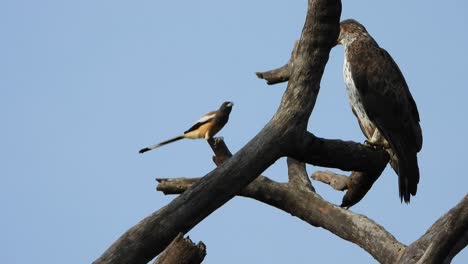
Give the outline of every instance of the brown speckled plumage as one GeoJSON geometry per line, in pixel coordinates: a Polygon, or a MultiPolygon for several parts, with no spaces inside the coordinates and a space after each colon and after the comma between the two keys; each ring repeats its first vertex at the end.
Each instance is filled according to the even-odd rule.
{"type": "Polygon", "coordinates": [[[399,176],[399,188],[400,198],[406,202],[410,202],[410,196],[416,194],[419,177],[417,154],[422,148],[422,133],[419,123],[420,119],[416,105],[401,71],[387,51],[381,48],[360,23],[354,20],[346,20],[341,22],[338,42],[344,46],[345,52],[345,59],[343,73],[352,109],[358,120],[361,128],[366,137],[378,145],[390,147],[389,152],[392,156],[392,165],[399,176]]]}

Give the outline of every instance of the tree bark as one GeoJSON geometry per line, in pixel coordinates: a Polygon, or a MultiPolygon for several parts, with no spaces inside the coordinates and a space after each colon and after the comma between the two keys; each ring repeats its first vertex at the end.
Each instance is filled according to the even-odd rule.
{"type": "MultiPolygon", "coordinates": [[[[354,184],[352,176],[347,185],[348,204],[352,205],[361,199],[379,176],[388,162],[390,156],[384,151],[367,147],[358,143],[319,138],[307,131],[307,124],[320,88],[320,81],[331,50],[335,45],[338,36],[341,7],[341,0],[309,0],[307,14],[302,34],[292,53],[291,59],[285,67],[276,73],[282,74],[278,80],[289,79],[288,85],[277,112],[261,131],[235,155],[217,155],[214,159],[219,166],[203,177],[198,179],[159,180],[162,184],[157,188],[167,193],[182,193],[166,206],[147,217],[126,232],[105,251],[94,263],[147,263],[163,251],[180,232],[186,233],[211,213],[238,194],[253,198],[288,212],[313,225],[322,227],[339,236],[360,246],[382,263],[394,263],[398,260],[414,260],[412,250],[424,249],[421,259],[425,256],[431,259],[448,259],[457,249],[466,245],[466,241],[450,232],[446,232],[454,240],[442,241],[443,249],[436,249],[424,239],[407,248],[383,228],[368,218],[328,203],[315,193],[306,173],[304,163],[350,171],[357,171],[361,173],[354,184]],[[259,175],[279,158],[288,156],[289,183],[281,184],[259,175]]],[[[458,230],[465,230],[466,204],[455,209],[443,224],[434,224],[434,232],[439,232],[443,226],[449,225],[458,230]],[[463,219],[455,221],[454,215],[459,215],[463,219]]],[[[218,151],[223,151],[224,142],[218,144],[218,151]]],[[[432,239],[443,239],[435,234],[432,239]]]]}
{"type": "Polygon", "coordinates": [[[188,238],[184,238],[181,232],[171,243],[157,258],[152,264],[200,264],[203,260],[206,255],[206,247],[201,241],[196,245],[188,238]]]}
{"type": "Polygon", "coordinates": [[[468,245],[468,194],[461,201],[461,202],[436,221],[426,232],[422,237],[410,245],[407,248],[401,258],[400,263],[429,263],[433,264],[442,263],[450,263],[452,258],[468,245]]]}
{"type": "Polygon", "coordinates": [[[289,81],[290,76],[293,65],[294,62],[298,55],[298,51],[299,41],[296,41],[294,45],[293,51],[291,52],[291,56],[289,62],[280,68],[269,71],[263,72],[256,72],[256,74],[258,78],[266,80],[268,85],[271,85],[289,81]]]}
{"type": "Polygon", "coordinates": [[[320,85],[320,81],[331,49],[335,45],[338,34],[341,9],[341,0],[309,0],[306,20],[298,47],[298,56],[292,68],[291,77],[278,110],[271,120],[252,140],[230,159],[208,174],[186,191],[160,210],[147,217],[126,232],[93,263],[146,263],[160,253],[176,236],[180,232],[186,233],[206,217],[233,197],[280,157],[286,155],[285,150],[290,144],[299,145],[305,133],[309,117],[315,104],[320,85]]]}
{"type": "MultiPolygon", "coordinates": [[[[314,226],[323,228],[341,237],[362,247],[381,263],[393,263],[397,260],[404,245],[399,242],[388,232],[384,228],[365,216],[353,213],[326,201],[316,194],[308,177],[304,164],[293,159],[287,158],[289,183],[277,183],[264,176],[260,176],[241,191],[239,195],[257,200],[282,210],[314,226]]],[[[196,181],[201,179],[175,178],[177,179],[157,179],[159,184],[156,189],[166,194],[173,194],[182,193],[190,187],[196,181]]],[[[214,160],[225,162],[231,157],[231,153],[222,139],[216,139],[209,142],[215,154],[214,160]]],[[[219,166],[221,164],[214,162],[219,166]]]]}
{"type": "Polygon", "coordinates": [[[271,85],[280,83],[285,82],[289,80],[290,71],[290,67],[289,62],[281,67],[280,68],[265,72],[256,72],[257,77],[261,79],[265,79],[266,80],[268,85],[271,85]]]}
{"type": "MultiPolygon", "coordinates": [[[[254,199],[277,208],[299,218],[315,227],[321,227],[340,237],[361,247],[381,263],[450,263],[451,259],[467,245],[468,237],[468,195],[455,207],[438,220],[422,237],[407,247],[401,243],[384,228],[365,216],[344,209],[329,203],[315,193],[306,173],[305,168],[301,163],[288,158],[288,167],[289,183],[277,183],[264,176],[260,176],[241,191],[238,195],[254,199]]],[[[182,193],[199,179],[175,178],[177,179],[158,179],[159,184],[156,189],[166,194],[173,194],[182,193]]],[[[216,139],[217,143],[209,142],[218,160],[229,160],[230,152],[222,140],[216,139]]]]}

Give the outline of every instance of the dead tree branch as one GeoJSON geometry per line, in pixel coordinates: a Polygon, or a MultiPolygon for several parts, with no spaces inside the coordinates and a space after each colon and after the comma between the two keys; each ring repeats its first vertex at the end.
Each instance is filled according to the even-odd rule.
{"type": "Polygon", "coordinates": [[[290,67],[289,62],[281,67],[280,68],[264,72],[256,72],[257,77],[261,79],[265,79],[266,80],[268,85],[271,85],[280,83],[285,82],[289,80],[290,71],[290,67]]]}
{"type": "MultiPolygon", "coordinates": [[[[238,194],[253,198],[288,212],[312,225],[322,227],[342,238],[357,244],[383,263],[393,263],[399,260],[414,260],[412,250],[420,254],[418,243],[423,249],[421,259],[448,259],[457,249],[466,245],[466,237],[462,231],[466,229],[466,202],[453,209],[452,213],[433,226],[434,232],[428,231],[434,241],[441,241],[441,249],[434,248],[426,235],[407,249],[382,227],[363,215],[359,215],[329,203],[322,199],[314,192],[311,184],[307,181],[304,163],[350,171],[358,171],[363,174],[355,176],[356,182],[369,181],[365,184],[352,184],[353,176],[348,183],[349,204],[353,204],[361,199],[386,166],[389,158],[385,151],[369,148],[358,143],[318,138],[307,131],[308,120],[314,107],[320,87],[320,82],[331,50],[337,40],[341,10],[341,0],[309,0],[305,24],[300,38],[285,69],[277,70],[278,81],[288,79],[288,85],[277,111],[272,118],[257,135],[233,156],[217,157],[213,160],[220,165],[202,178],[195,180],[180,179],[176,181],[160,179],[162,189],[164,184],[177,183],[166,190],[172,193],[179,192],[183,193],[166,206],[147,217],[126,232],[105,251],[94,263],[147,263],[165,249],[180,232],[186,233],[211,213],[238,194]],[[288,164],[290,182],[285,184],[277,183],[259,175],[278,159],[285,156],[290,157],[288,164]],[[456,236],[444,226],[449,226],[459,232],[460,236],[456,236]],[[440,232],[444,232],[449,238],[446,242],[439,236],[440,232]],[[372,180],[367,179],[370,174],[372,180]]],[[[221,152],[224,143],[215,146],[221,152]]],[[[266,78],[267,74],[263,72],[262,77],[266,78]]]]}
{"type": "Polygon", "coordinates": [[[158,257],[152,264],[200,264],[203,260],[206,255],[206,246],[201,241],[196,245],[188,238],[184,238],[181,232],[171,243],[158,257]]]}
{"type": "Polygon", "coordinates": [[[402,256],[400,263],[450,263],[451,259],[468,245],[468,195],[465,196],[458,205],[453,208],[435,222],[422,237],[410,245],[408,247],[402,256]]]}
{"type": "Polygon", "coordinates": [[[308,177],[305,164],[294,159],[288,157],[287,159],[288,173],[289,185],[292,185],[294,188],[301,189],[309,191],[315,191],[309,178],[308,177]]]}
{"type": "MultiPolygon", "coordinates": [[[[384,228],[365,216],[354,213],[350,211],[329,203],[313,192],[295,188],[287,184],[275,182],[264,176],[260,176],[241,191],[239,195],[257,200],[282,210],[305,221],[313,226],[321,227],[344,239],[359,245],[381,263],[395,263],[405,246],[399,242],[388,232],[384,228]]],[[[157,189],[165,192],[170,189],[172,194],[177,191],[182,194],[190,184],[187,183],[188,186],[171,184],[171,179],[163,179],[157,189]]]]}
{"type": "Polygon", "coordinates": [[[294,45],[293,51],[292,51],[290,59],[287,64],[277,69],[272,70],[264,72],[256,72],[256,74],[258,78],[266,80],[268,85],[271,85],[289,81],[290,73],[291,70],[294,62],[297,57],[299,40],[298,42],[297,40],[294,45]]]}
{"type": "MultiPolygon", "coordinates": [[[[329,203],[316,194],[304,181],[294,178],[307,175],[300,162],[288,159],[288,174],[300,170],[297,175],[289,179],[289,183],[277,183],[264,176],[260,176],[241,191],[240,196],[251,198],[277,208],[299,218],[313,226],[324,228],[332,233],[361,247],[381,263],[447,263],[468,244],[468,195],[455,207],[442,217],[419,239],[407,247],[398,241],[384,228],[365,216],[351,212],[329,203]],[[305,183],[307,188],[297,188],[297,182],[300,182],[299,186],[305,183]]],[[[167,194],[184,193],[197,179],[177,178],[179,179],[157,179],[160,183],[157,189],[167,194]]],[[[223,160],[229,159],[230,152],[222,140],[216,139],[219,143],[215,146],[210,143],[216,155],[223,160]]],[[[330,173],[331,177],[337,176],[330,173]]]]}
{"type": "Polygon", "coordinates": [[[378,179],[385,168],[389,160],[389,156],[387,152],[383,150],[376,150],[360,144],[346,145],[340,140],[321,139],[306,131],[303,144],[293,149],[288,155],[289,156],[306,163],[318,166],[338,168],[347,171],[353,171],[346,184],[347,192],[343,198],[341,206],[345,207],[349,207],[360,201],[370,189],[374,182],[378,179]],[[374,156],[373,163],[364,164],[360,164],[359,160],[363,161],[367,159],[367,155],[374,156]],[[329,164],[330,160],[340,161],[339,166],[329,164]],[[359,169],[358,167],[366,169],[359,169]],[[321,156],[316,156],[318,154],[321,156]]]}
{"type": "MultiPolygon", "coordinates": [[[[303,143],[309,117],[314,107],[324,69],[328,59],[331,48],[335,45],[339,30],[339,23],[341,11],[341,0],[309,0],[306,19],[297,50],[297,56],[292,67],[289,81],[278,110],[273,117],[259,133],[237,153],[163,208],[147,217],[126,232],[105,251],[94,263],[147,263],[162,251],[176,237],[179,232],[186,233],[206,217],[232,198],[279,158],[287,155],[285,150],[290,149],[290,145],[299,146],[303,143]]],[[[368,162],[358,169],[366,171],[367,163],[375,163],[375,157],[367,156],[368,162]]],[[[340,162],[327,161],[330,166],[334,164],[340,165],[340,162]]],[[[308,152],[309,156],[318,157],[317,153],[308,152]]],[[[342,145],[349,145],[343,141],[342,145]]],[[[362,161],[358,163],[363,165],[362,161]]]]}
{"type": "Polygon", "coordinates": [[[348,190],[344,196],[342,200],[341,206],[349,208],[358,202],[364,197],[381,174],[381,172],[359,172],[353,171],[349,177],[331,172],[315,171],[312,176],[313,179],[330,185],[333,189],[341,191],[348,190]]]}
{"type": "MultiPolygon", "coordinates": [[[[289,183],[277,183],[264,176],[260,176],[242,190],[239,195],[257,200],[282,210],[305,221],[313,226],[322,227],[343,238],[360,246],[382,263],[393,263],[397,260],[405,246],[400,243],[388,232],[382,227],[363,215],[356,214],[329,203],[315,193],[307,175],[304,164],[288,157],[288,169],[289,183]]],[[[159,184],[156,189],[166,194],[184,193],[193,184],[195,179],[177,178],[179,179],[158,179],[159,184]]],[[[231,153],[221,138],[209,142],[216,156],[215,160],[228,160],[231,153]]]]}
{"type": "MultiPolygon", "coordinates": [[[[340,237],[361,247],[381,263],[450,263],[453,257],[466,247],[468,242],[468,195],[459,204],[438,220],[422,237],[407,247],[398,241],[384,228],[365,216],[341,208],[329,203],[313,192],[294,188],[287,184],[275,182],[264,176],[260,176],[240,192],[240,196],[251,198],[277,208],[299,218],[315,227],[321,227],[340,237]]],[[[172,184],[172,180],[185,182],[187,179],[163,179],[157,188],[166,194],[169,189],[171,194],[184,192],[192,183],[188,180],[186,185],[172,184]]]]}
{"type": "Polygon", "coordinates": [[[312,174],[311,178],[317,181],[320,181],[331,186],[332,188],[336,190],[343,191],[348,189],[349,181],[349,177],[331,172],[329,171],[317,171],[312,174]]]}

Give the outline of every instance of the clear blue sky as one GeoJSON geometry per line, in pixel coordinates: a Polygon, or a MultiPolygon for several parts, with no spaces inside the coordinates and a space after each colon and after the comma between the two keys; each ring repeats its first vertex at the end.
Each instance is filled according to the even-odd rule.
{"type": "MultiPolygon", "coordinates": [[[[0,87],[1,139],[0,158],[2,162],[0,200],[2,204],[0,258],[2,263],[90,263],[126,230],[174,198],[155,191],[155,177],[200,177],[214,168],[209,147],[204,141],[182,141],[143,155],[136,153],[140,148],[179,134],[201,115],[216,108],[225,100],[235,101],[230,123],[221,132],[232,151],[237,151],[263,127],[278,107],[285,85],[267,86],[254,75],[255,71],[268,70],[282,65],[288,60],[293,43],[300,36],[306,12],[306,1],[102,1],[2,0],[0,4],[0,87]]],[[[424,143],[420,156],[421,180],[416,198],[408,205],[400,204],[395,173],[388,169],[365,198],[351,210],[367,215],[385,227],[405,244],[419,238],[434,221],[461,200],[467,192],[468,180],[466,169],[468,94],[467,62],[468,58],[468,4],[464,0],[441,1],[367,1],[344,1],[342,18],[354,18],[362,22],[379,43],[390,52],[402,69],[421,113],[424,143]]],[[[322,229],[312,227],[283,212],[249,199],[235,198],[196,227],[189,234],[193,240],[206,242],[208,253],[204,263],[337,263],[374,263],[373,258],[354,244],[342,240],[322,229]]],[[[342,77],[343,47],[337,47],[332,52],[309,128],[319,136],[359,141],[364,139],[348,104],[342,77]]],[[[287,180],[285,160],[281,159],[263,174],[279,181],[287,180]]],[[[332,202],[340,203],[342,195],[319,183],[314,184],[319,193],[332,202]]],[[[453,263],[468,263],[468,253],[466,249],[453,263]]],[[[309,165],[309,174],[317,169],[309,165]]]]}

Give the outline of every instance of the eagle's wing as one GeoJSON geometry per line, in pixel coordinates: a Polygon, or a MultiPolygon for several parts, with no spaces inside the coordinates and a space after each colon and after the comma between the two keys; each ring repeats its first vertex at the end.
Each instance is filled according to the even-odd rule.
{"type": "MultiPolygon", "coordinates": [[[[362,67],[353,67],[352,71],[353,79],[362,99],[367,115],[376,125],[386,138],[394,134],[398,135],[408,144],[412,145],[412,149],[418,152],[422,146],[422,133],[419,125],[420,117],[415,102],[410,92],[406,82],[399,68],[387,51],[378,47],[371,48],[367,47],[367,54],[362,54],[364,58],[368,62],[357,63],[362,67]]],[[[356,65],[356,62],[351,65],[356,65]]]]}
{"type": "MultiPolygon", "coordinates": [[[[393,90],[396,94],[398,96],[397,103],[401,106],[403,111],[402,114],[410,116],[408,118],[403,119],[405,131],[407,132],[408,140],[412,141],[418,152],[421,150],[423,141],[421,128],[419,124],[420,118],[418,110],[415,102],[409,90],[408,86],[402,73],[397,64],[386,50],[380,48],[381,53],[383,58],[382,60],[383,64],[383,68],[388,70],[387,73],[394,77],[388,79],[390,84],[395,83],[393,90]]],[[[392,84],[390,88],[391,90],[392,84]]]]}
{"type": "Polygon", "coordinates": [[[398,66],[386,51],[377,46],[367,46],[361,50],[359,56],[354,56],[351,66],[352,78],[358,90],[367,115],[370,119],[384,136],[396,154],[399,160],[400,194],[404,196],[405,201],[409,201],[409,194],[415,194],[419,180],[419,172],[416,154],[422,148],[422,135],[419,123],[419,114],[415,102],[410,93],[406,82],[398,66]]]}
{"type": "Polygon", "coordinates": [[[204,124],[205,124],[211,121],[215,118],[216,114],[216,111],[211,111],[213,112],[210,112],[201,117],[199,120],[197,120],[195,124],[186,131],[183,133],[185,134],[194,130],[195,130],[204,124]]]}

